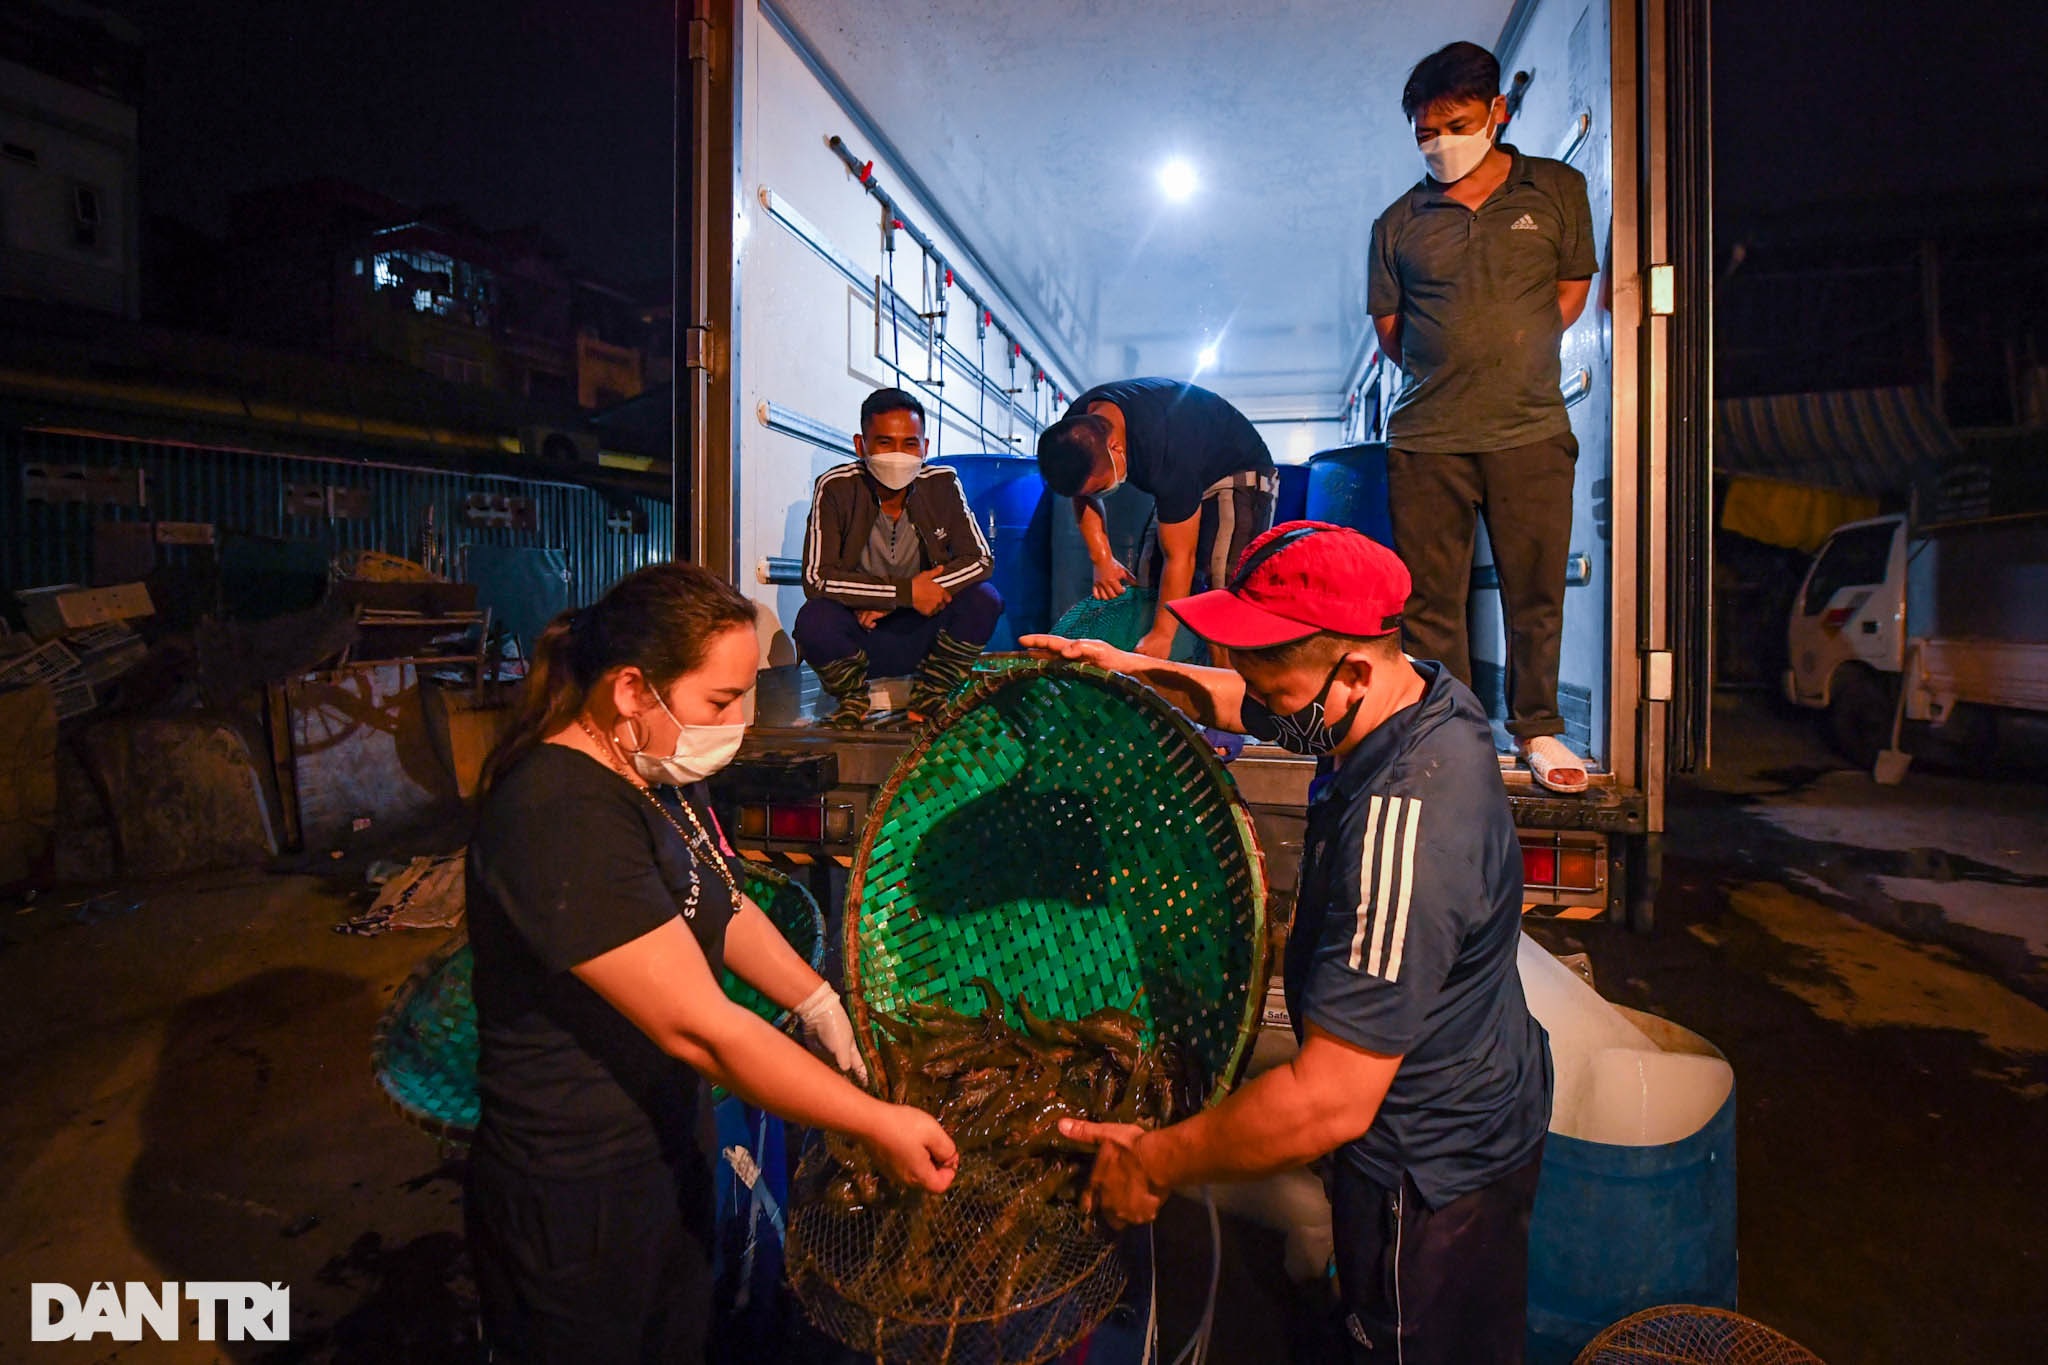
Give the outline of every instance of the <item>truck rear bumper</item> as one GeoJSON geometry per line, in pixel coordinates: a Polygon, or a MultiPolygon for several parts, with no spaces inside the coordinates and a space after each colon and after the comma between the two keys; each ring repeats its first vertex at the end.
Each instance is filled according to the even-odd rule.
{"type": "MultiPolygon", "coordinates": [[[[850,867],[871,811],[896,764],[913,742],[907,732],[823,732],[813,727],[760,727],[751,732],[735,766],[713,783],[728,837],[743,856],[823,869],[850,867]]],[[[1511,810],[1524,848],[1525,906],[1532,914],[1596,917],[1620,906],[1623,840],[1651,833],[1644,794],[1599,779],[1587,795],[1566,797],[1545,793],[1520,769],[1502,771],[1511,810]]],[[[1291,905],[1299,871],[1314,761],[1254,745],[1229,768],[1254,819],[1270,887],[1283,914],[1291,905]]]]}

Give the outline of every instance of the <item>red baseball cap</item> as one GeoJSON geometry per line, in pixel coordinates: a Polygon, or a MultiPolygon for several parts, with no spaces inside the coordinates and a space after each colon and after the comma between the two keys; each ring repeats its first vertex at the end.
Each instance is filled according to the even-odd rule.
{"type": "Polygon", "coordinates": [[[1411,588],[1410,572],[1394,551],[1353,529],[1325,522],[1296,521],[1277,525],[1247,545],[1227,586],[1166,604],[1177,618],[1203,640],[1230,649],[1256,649],[1294,642],[1323,631],[1369,638],[1397,631],[1411,588]]]}

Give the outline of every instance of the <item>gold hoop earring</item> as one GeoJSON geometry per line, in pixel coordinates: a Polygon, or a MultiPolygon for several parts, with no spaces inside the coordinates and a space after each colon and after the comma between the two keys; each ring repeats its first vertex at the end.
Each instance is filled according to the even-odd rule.
{"type": "Polygon", "coordinates": [[[646,748],[650,738],[645,726],[635,716],[622,716],[614,726],[612,733],[613,742],[625,752],[629,754],[638,754],[646,748]],[[619,730],[623,727],[627,732],[627,739],[619,738],[619,730]]]}

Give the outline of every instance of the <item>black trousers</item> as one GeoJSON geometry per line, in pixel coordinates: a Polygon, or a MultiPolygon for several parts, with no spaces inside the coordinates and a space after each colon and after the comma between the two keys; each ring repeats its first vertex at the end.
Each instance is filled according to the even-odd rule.
{"type": "Polygon", "coordinates": [[[1483,513],[1498,575],[1507,641],[1506,682],[1511,734],[1521,738],[1564,733],[1557,695],[1565,584],[1569,555],[1577,441],[1569,434],[1534,444],[1473,455],[1388,451],[1390,509],[1397,550],[1412,574],[1412,591],[1404,615],[1405,648],[1411,655],[1441,661],[1461,682],[1472,683],[1467,614],[1477,517],[1483,513]]]}
{"type": "MultiPolygon", "coordinates": [[[[1248,544],[1273,526],[1277,498],[1274,494],[1256,484],[1209,491],[1200,504],[1193,592],[1225,586],[1248,544]]],[[[1156,511],[1148,520],[1140,547],[1139,564],[1131,566],[1139,576],[1140,586],[1156,591],[1163,577],[1165,555],[1158,538],[1156,511]]]]}
{"type": "Polygon", "coordinates": [[[815,668],[862,652],[868,656],[870,674],[876,678],[913,675],[923,664],[941,630],[964,644],[985,646],[993,634],[1005,604],[994,584],[985,581],[962,590],[949,604],[929,618],[910,608],[892,609],[870,630],[860,626],[854,609],[826,598],[811,598],[800,610],[791,632],[801,658],[815,668]]]}
{"type": "Polygon", "coordinates": [[[1518,1365],[1523,1359],[1526,1330],[1529,1227],[1541,1165],[1541,1146],[1526,1165],[1433,1211],[1421,1199],[1411,1179],[1397,1189],[1386,1188],[1337,1162],[1326,1182],[1331,1196],[1338,1285],[1356,1365],[1518,1365]]]}
{"type": "Polygon", "coordinates": [[[484,1336],[490,1361],[534,1365],[701,1365],[711,1314],[713,1208],[710,1169],[700,1156],[593,1179],[570,1181],[538,1180],[473,1149],[464,1204],[465,1227],[478,1289],[484,1336]]]}

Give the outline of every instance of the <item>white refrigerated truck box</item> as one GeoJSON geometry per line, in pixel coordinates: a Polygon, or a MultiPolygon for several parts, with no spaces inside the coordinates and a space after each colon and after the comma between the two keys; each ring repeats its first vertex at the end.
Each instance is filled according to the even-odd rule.
{"type": "MultiPolygon", "coordinates": [[[[811,483],[848,450],[859,402],[876,385],[901,384],[927,404],[936,456],[1032,451],[1038,430],[1090,383],[1133,374],[1195,374],[1245,410],[1280,458],[1374,436],[1370,421],[1390,380],[1365,311],[1365,257],[1372,218],[1421,175],[1398,95],[1410,65],[1448,40],[1473,39],[1497,52],[1513,110],[1507,141],[1576,166],[1589,182],[1600,269],[1587,310],[1562,341],[1562,385],[1580,449],[1562,667],[1561,706],[1599,775],[1586,797],[1551,797],[1503,765],[1524,842],[1531,908],[1543,913],[1649,915],[1667,775],[1702,761],[1706,745],[1709,270],[1705,6],[1695,0],[1447,0],[1430,6],[1326,0],[1270,8],[1207,0],[1160,7],[1043,3],[842,4],[842,0],[703,0],[685,11],[688,41],[678,123],[682,254],[677,359],[679,552],[728,574],[762,605],[763,708],[741,766],[724,788],[742,851],[824,870],[850,861],[872,796],[907,741],[899,735],[826,736],[792,724],[804,687],[788,632],[803,599],[798,569],[811,483]],[[1175,205],[1153,183],[1167,157],[1193,167],[1196,191],[1175,205]]],[[[1276,892],[1292,891],[1310,764],[1256,745],[1233,768],[1257,819],[1276,892]]],[[[1490,679],[1502,670],[1502,630],[1483,544],[1474,568],[1475,669],[1490,679]]]]}

